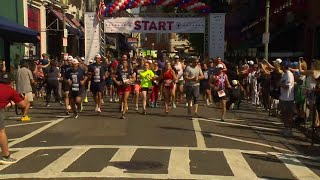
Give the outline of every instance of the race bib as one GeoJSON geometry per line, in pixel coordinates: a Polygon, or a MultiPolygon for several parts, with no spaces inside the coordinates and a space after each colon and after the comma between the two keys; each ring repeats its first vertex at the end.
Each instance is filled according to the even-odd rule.
{"type": "Polygon", "coordinates": [[[204,79],[208,79],[209,77],[208,76],[208,72],[204,72],[204,79]]]}
{"type": "Polygon", "coordinates": [[[164,86],[171,86],[172,84],[172,80],[171,79],[167,79],[165,80],[164,81],[164,86]]]}
{"type": "Polygon", "coordinates": [[[220,90],[219,92],[218,90],[218,95],[220,98],[226,96],[225,92],[223,91],[225,90],[220,90]]]}
{"type": "Polygon", "coordinates": [[[96,67],[94,71],[94,82],[95,82],[99,83],[100,81],[100,68],[96,67]]]}
{"type": "Polygon", "coordinates": [[[79,91],[79,87],[78,78],[77,74],[73,74],[72,77],[72,91],[79,91]]]}

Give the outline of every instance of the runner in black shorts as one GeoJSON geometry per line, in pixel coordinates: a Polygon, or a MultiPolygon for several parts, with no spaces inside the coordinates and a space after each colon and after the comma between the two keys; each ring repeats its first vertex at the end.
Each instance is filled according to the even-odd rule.
{"type": "Polygon", "coordinates": [[[101,61],[101,57],[98,53],[95,57],[96,61],[97,62],[93,64],[88,67],[88,74],[89,78],[91,81],[91,85],[90,89],[93,94],[95,100],[96,106],[95,111],[101,114],[102,94],[104,91],[105,85],[105,81],[107,74],[105,67],[102,63],[101,61]]]}
{"type": "Polygon", "coordinates": [[[66,73],[70,70],[72,66],[72,62],[73,58],[72,56],[68,56],[67,59],[64,59],[64,64],[61,68],[61,74],[63,79],[62,84],[62,90],[64,93],[65,104],[66,112],[67,116],[69,113],[69,111],[71,108],[69,101],[69,93],[70,87],[66,79],[66,73]]]}
{"type": "Polygon", "coordinates": [[[87,75],[85,71],[81,68],[79,68],[79,61],[75,59],[73,61],[73,67],[67,73],[66,78],[71,88],[70,89],[69,98],[70,96],[70,101],[74,114],[74,118],[78,118],[78,111],[80,110],[81,104],[81,100],[84,94],[85,90],[85,83],[87,80],[87,75]]]}

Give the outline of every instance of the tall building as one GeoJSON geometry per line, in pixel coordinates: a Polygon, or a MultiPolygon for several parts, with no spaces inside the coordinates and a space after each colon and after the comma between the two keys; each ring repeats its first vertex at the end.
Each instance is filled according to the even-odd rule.
{"type": "MultiPolygon", "coordinates": [[[[320,1],[312,0],[271,0],[270,15],[270,40],[269,49],[271,57],[291,57],[306,56],[312,58],[320,57],[320,11],[316,8],[320,6],[320,1]]],[[[262,56],[264,48],[262,41],[262,36],[265,31],[265,8],[266,0],[258,1],[252,0],[242,1],[242,4],[234,0],[234,11],[228,15],[227,28],[228,36],[228,56],[252,56],[255,54],[258,56],[262,56]]]]}

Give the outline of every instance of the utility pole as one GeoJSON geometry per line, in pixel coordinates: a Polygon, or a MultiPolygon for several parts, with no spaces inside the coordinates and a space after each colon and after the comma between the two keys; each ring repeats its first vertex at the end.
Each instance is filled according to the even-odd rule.
{"type": "Polygon", "coordinates": [[[68,32],[66,28],[66,11],[68,8],[68,0],[63,0],[63,3],[61,7],[63,12],[63,38],[62,36],[63,40],[62,38],[63,42],[63,53],[67,53],[67,44],[68,32]]]}
{"type": "Polygon", "coordinates": [[[269,48],[269,41],[270,37],[269,26],[270,10],[270,0],[266,0],[266,15],[265,28],[265,32],[264,36],[265,42],[264,41],[265,46],[264,53],[265,53],[264,57],[267,61],[268,60],[269,52],[268,54],[269,48]]]}

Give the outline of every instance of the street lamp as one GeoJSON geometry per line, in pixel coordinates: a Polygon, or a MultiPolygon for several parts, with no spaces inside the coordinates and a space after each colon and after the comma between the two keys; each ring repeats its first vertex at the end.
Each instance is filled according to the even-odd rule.
{"type": "Polygon", "coordinates": [[[62,38],[63,42],[63,53],[67,53],[67,44],[68,32],[66,28],[66,14],[65,14],[67,9],[69,8],[68,5],[68,0],[62,0],[61,3],[62,1],[62,6],[61,6],[63,13],[63,38],[62,36],[63,40],[62,38]]]}

